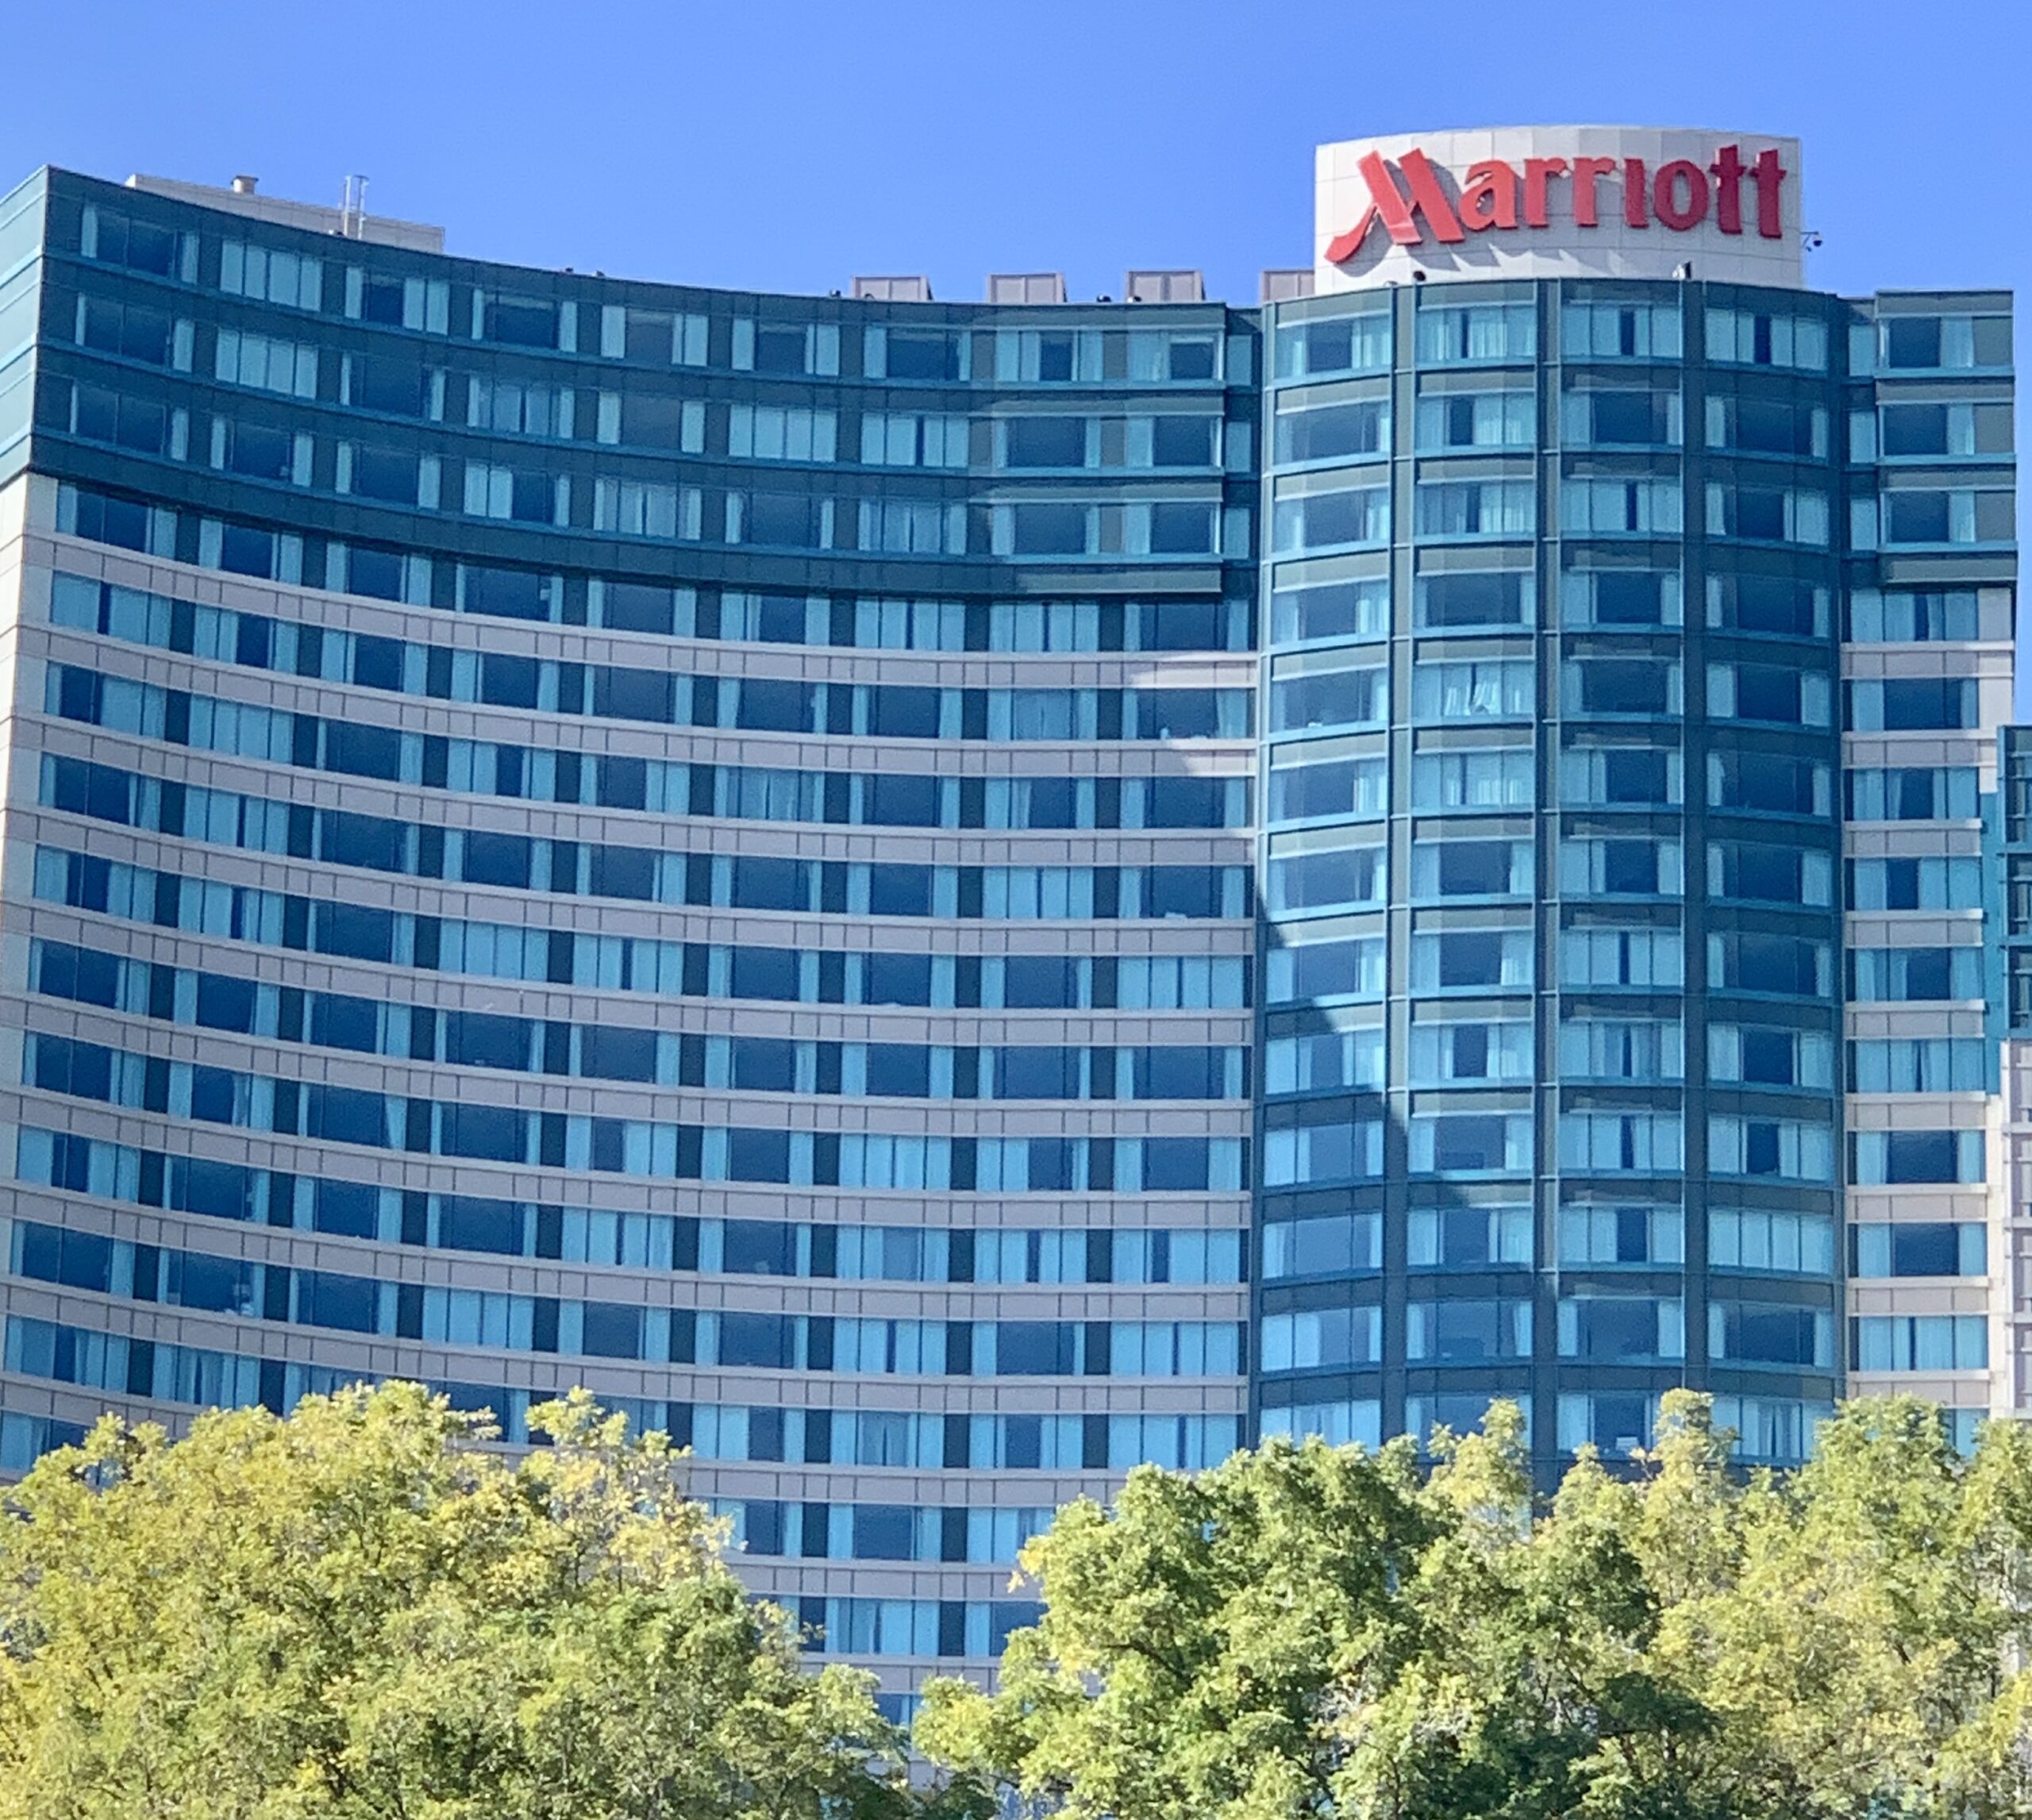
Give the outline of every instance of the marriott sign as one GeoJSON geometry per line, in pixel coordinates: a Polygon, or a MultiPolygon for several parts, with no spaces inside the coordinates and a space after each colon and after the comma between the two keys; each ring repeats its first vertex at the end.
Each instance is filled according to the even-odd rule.
{"type": "Polygon", "coordinates": [[[1796,141],[1690,131],[1607,128],[1537,128],[1423,135],[1322,146],[1318,153],[1315,287],[1323,292],[1410,279],[1562,276],[1668,277],[1691,271],[1714,280],[1795,287],[1803,283],[1798,216],[1798,149],[1796,141]]]}

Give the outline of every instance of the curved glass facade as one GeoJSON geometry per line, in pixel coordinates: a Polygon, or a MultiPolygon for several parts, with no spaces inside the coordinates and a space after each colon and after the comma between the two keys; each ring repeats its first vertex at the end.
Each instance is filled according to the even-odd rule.
{"type": "Polygon", "coordinates": [[[518,1427],[527,1404],[576,1382],[694,1448],[693,1485],[734,1516],[756,1581],[904,1691],[929,1664],[983,1665],[1027,1610],[1006,1591],[1014,1549],[1056,1504],[1146,1458],[1195,1466],[1241,1439],[1250,1130],[1255,324],[1219,306],[996,310],[747,297],[493,267],[302,233],[53,173],[6,205],[18,416],[10,537],[19,588],[6,856],[7,983],[24,1035],[10,1103],[5,1405],[10,1465],[106,1405],[171,1419],[194,1403],[291,1400],[366,1373],[418,1376],[518,1427]]]}
{"type": "Polygon", "coordinates": [[[1996,789],[1993,729],[2007,704],[2013,594],[2006,299],[1895,296],[1861,305],[1798,291],[1574,279],[1391,287],[1281,306],[1268,326],[1258,1411],[1261,1428],[1363,1439],[1473,1424],[1494,1395],[1522,1403],[1545,1471],[1586,1444],[1614,1458],[1648,1441],[1659,1393],[1681,1383],[1710,1389],[1751,1458],[1797,1460],[1851,1368],[1870,1389],[1920,1388],[1953,1407],[1961,1434],[1992,1403],[1988,1354],[1988,1121],[1996,1067],[1985,1033],[1984,822],[1996,789]]]}
{"type": "Polygon", "coordinates": [[[502,1420],[575,1383],[692,1447],[691,1483],[733,1518],[749,1576],[905,1699],[931,1668],[982,1672],[1029,1608],[1007,1590],[1014,1551],[1056,1505],[1148,1460],[1189,1468],[1268,1431],[1373,1441],[1522,1401],[1539,1468],[1642,1441],[1667,1387],[1711,1388],[1754,1458],[1794,1460],[1844,1384],[1921,1389],[1970,1419],[1992,1404],[2003,1330],[1992,828],[2012,626],[2009,298],[1575,276],[1417,281],[1267,303],[943,304],[713,292],[447,258],[424,236],[295,227],[224,192],[172,194],[47,171],[0,204],[0,503],[10,702],[0,859],[0,1472],[112,1407],[166,1421],[383,1374],[418,1377],[502,1420]]]}
{"type": "Polygon", "coordinates": [[[1323,1403],[1357,1436],[1469,1424],[1495,1393],[1522,1399],[1544,1452],[1642,1438],[1659,1390],[1685,1381],[1797,1410],[1828,1406],[1839,1373],[1840,873],[1837,506],[1845,306],[1826,299],[1577,280],[1362,292],[1280,311],[1275,330],[1269,515],[1262,1368],[1266,1424],[1307,1426],[1323,1403]],[[1784,1267],[1738,1275],[1744,1230],[1796,1233],[1784,1267]],[[1791,338],[1791,360],[1753,357],[1773,334],[1791,338]]]}

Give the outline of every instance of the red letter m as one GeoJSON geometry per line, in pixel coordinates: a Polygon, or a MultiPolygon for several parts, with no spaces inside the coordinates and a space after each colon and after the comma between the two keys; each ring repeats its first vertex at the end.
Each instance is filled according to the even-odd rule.
{"type": "Polygon", "coordinates": [[[1360,159],[1358,167],[1369,188],[1371,205],[1353,229],[1337,237],[1326,248],[1326,262],[1338,264],[1353,257],[1364,241],[1372,225],[1380,217],[1394,243],[1410,247],[1422,244],[1415,216],[1422,216],[1437,241],[1450,244],[1462,242],[1466,237],[1456,213],[1439,182],[1436,171],[1422,151],[1414,148],[1397,161],[1410,193],[1401,193],[1381,156],[1373,151],[1360,159]]]}

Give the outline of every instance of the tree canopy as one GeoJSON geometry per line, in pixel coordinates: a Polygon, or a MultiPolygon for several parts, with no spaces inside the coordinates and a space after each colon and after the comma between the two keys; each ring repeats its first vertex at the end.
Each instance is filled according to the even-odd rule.
{"type": "Polygon", "coordinates": [[[52,1453],[0,1499],[0,1820],[831,1820],[888,1812],[906,1799],[868,1676],[837,1665],[807,1673],[784,1614],[749,1599],[722,1559],[708,1514],[682,1495],[664,1437],[631,1438],[581,1394],[531,1414],[553,1442],[514,1461],[482,1445],[487,1431],[412,1385],[308,1399],[284,1420],[257,1409],[203,1415],[183,1441],[105,1419],[80,1447],[52,1453]]]}
{"type": "Polygon", "coordinates": [[[1678,1391],[1667,1397],[1655,1446],[1624,1475],[1584,1454],[1548,1504],[1534,1503],[1515,1406],[1497,1404],[1479,1434],[1437,1437],[1436,1469],[1422,1476],[1408,1441],[1380,1453],[1276,1441],[1198,1476],[1138,1468],[1111,1510],[1075,1503],[1024,1554],[1045,1603],[1040,1623],[1010,1639],[999,1692],[934,1683],[917,1726],[918,1745],[968,1785],[1061,1806],[1068,1820],[2022,1820],[2032,1795],[2032,1430],[1992,1423],[1966,1462],[1956,1456],[1932,1406],[1905,1399],[1851,1403],[1822,1430],[1816,1457],[1792,1474],[1738,1473],[1705,1399],[1678,1391]]]}

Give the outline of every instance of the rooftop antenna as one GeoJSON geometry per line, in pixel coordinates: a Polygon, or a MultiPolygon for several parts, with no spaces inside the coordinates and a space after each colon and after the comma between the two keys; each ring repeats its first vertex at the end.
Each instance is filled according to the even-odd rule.
{"type": "Polygon", "coordinates": [[[365,175],[355,174],[345,176],[342,198],[341,233],[343,237],[360,239],[364,235],[365,202],[368,179],[365,175]]]}

